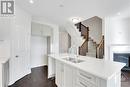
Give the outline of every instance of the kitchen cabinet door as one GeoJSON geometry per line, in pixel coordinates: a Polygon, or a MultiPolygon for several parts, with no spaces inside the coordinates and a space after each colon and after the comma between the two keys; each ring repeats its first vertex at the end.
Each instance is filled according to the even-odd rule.
{"type": "Polygon", "coordinates": [[[56,85],[59,87],[64,87],[64,67],[62,66],[65,66],[61,63],[62,62],[56,61],[56,85]]]}
{"type": "Polygon", "coordinates": [[[65,65],[64,66],[64,87],[73,87],[73,79],[74,81],[73,75],[74,77],[73,72],[73,68],[71,66],[65,65]]]}

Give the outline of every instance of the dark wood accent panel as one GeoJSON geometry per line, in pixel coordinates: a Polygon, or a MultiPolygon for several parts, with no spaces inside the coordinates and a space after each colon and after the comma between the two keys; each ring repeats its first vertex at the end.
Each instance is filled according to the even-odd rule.
{"type": "Polygon", "coordinates": [[[88,44],[87,40],[86,39],[80,48],[79,46],[79,54],[83,56],[86,56],[87,50],[88,52],[88,46],[87,48],[88,44]]]}

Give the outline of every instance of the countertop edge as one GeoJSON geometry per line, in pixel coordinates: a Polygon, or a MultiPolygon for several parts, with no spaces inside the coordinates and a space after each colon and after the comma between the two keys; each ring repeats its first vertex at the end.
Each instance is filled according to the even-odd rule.
{"type": "MultiPolygon", "coordinates": [[[[112,75],[108,76],[105,76],[100,74],[99,76],[99,74],[88,71],[85,70],[80,68],[81,67],[77,67],[74,63],[73,65],[71,62],[63,60],[62,58],[65,58],[69,56],[67,55],[62,56],[64,55],[61,56],[63,57],[57,58],[56,59],[54,55],[56,54],[52,54],[48,55],[48,56],[54,59],[58,60],[71,66],[84,71],[85,72],[89,73],[93,75],[103,79],[108,80],[113,76],[113,74],[117,73],[126,65],[123,63],[119,63],[123,65],[120,65],[120,68],[117,69],[119,70],[115,70],[118,72],[114,72],[112,75]]],[[[57,57],[59,57],[58,55],[57,57]]],[[[97,58],[97,60],[98,60],[98,59],[97,58]]]]}

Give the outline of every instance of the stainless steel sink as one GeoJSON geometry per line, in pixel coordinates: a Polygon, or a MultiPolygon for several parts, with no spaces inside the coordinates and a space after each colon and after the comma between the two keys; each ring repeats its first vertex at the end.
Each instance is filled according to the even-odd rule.
{"type": "Polygon", "coordinates": [[[82,60],[75,58],[63,58],[64,60],[69,61],[73,63],[80,63],[85,61],[83,60],[82,60]]]}

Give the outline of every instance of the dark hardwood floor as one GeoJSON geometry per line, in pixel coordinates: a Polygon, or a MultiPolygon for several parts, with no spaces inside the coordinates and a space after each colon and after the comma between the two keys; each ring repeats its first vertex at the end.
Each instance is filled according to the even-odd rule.
{"type": "Polygon", "coordinates": [[[31,71],[32,71],[32,73],[28,75],[21,79],[11,86],[8,87],[57,87],[55,83],[54,77],[53,79],[49,79],[47,78],[48,74],[47,76],[48,72],[46,71],[48,71],[48,67],[46,66],[42,67],[33,68],[31,71]]]}
{"type": "Polygon", "coordinates": [[[121,77],[123,78],[120,80],[122,80],[121,83],[121,87],[130,87],[130,71],[128,72],[123,71],[123,73],[126,75],[121,77]],[[125,76],[126,76],[126,77],[125,78],[125,76]]]}

